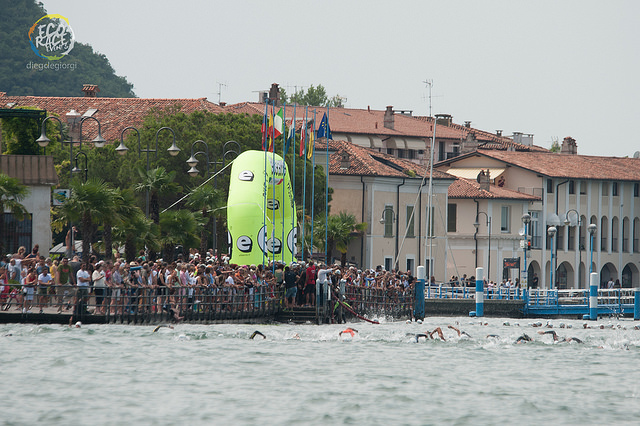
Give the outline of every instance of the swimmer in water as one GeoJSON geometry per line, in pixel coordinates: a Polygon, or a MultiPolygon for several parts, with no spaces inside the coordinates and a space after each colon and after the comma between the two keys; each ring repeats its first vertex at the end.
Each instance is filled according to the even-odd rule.
{"type": "Polygon", "coordinates": [[[553,337],[554,342],[559,342],[559,343],[575,341],[577,343],[583,343],[581,340],[575,337],[572,337],[559,339],[557,334],[555,331],[551,330],[549,331],[540,331],[537,333],[542,335],[547,334],[551,334],[553,337]]]}
{"type": "Polygon", "coordinates": [[[462,331],[452,325],[448,325],[448,328],[453,330],[457,332],[459,338],[460,337],[463,335],[469,338],[471,338],[471,336],[467,333],[464,331],[462,331]]]}
{"type": "Polygon", "coordinates": [[[500,336],[496,334],[489,334],[485,337],[488,338],[500,338],[500,336]]]}
{"type": "Polygon", "coordinates": [[[429,333],[430,338],[434,339],[433,335],[436,333],[437,333],[439,338],[443,341],[447,341],[446,340],[444,337],[444,335],[441,328],[440,327],[436,327],[433,331],[429,333]]]}
{"type": "Polygon", "coordinates": [[[429,334],[419,333],[421,334],[416,334],[415,337],[416,343],[418,343],[420,338],[424,338],[426,340],[430,338],[429,334]]]}
{"type": "Polygon", "coordinates": [[[158,331],[160,328],[164,328],[165,327],[170,329],[174,329],[174,327],[170,325],[162,324],[160,325],[158,325],[153,331],[154,333],[158,331]]]}
{"type": "Polygon", "coordinates": [[[353,336],[354,338],[355,333],[358,333],[358,330],[351,328],[347,328],[339,333],[339,336],[341,336],[344,334],[350,334],[352,338],[353,336]]]}
{"type": "Polygon", "coordinates": [[[254,331],[250,337],[251,341],[252,340],[257,336],[261,336],[263,338],[261,339],[266,339],[266,336],[262,333],[261,332],[256,330],[257,331],[254,331]]]}
{"type": "Polygon", "coordinates": [[[514,342],[517,344],[522,344],[524,343],[533,341],[527,334],[523,334],[514,342]]]}

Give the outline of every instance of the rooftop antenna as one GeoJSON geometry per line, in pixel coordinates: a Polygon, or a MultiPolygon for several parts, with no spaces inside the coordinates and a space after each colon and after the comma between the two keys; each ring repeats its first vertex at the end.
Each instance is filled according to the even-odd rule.
{"type": "Polygon", "coordinates": [[[220,104],[221,100],[221,91],[223,86],[226,87],[227,87],[227,84],[219,82],[215,83],[218,85],[218,92],[215,93],[218,95],[218,104],[220,104]]]}
{"type": "Polygon", "coordinates": [[[429,117],[432,117],[432,92],[433,80],[429,79],[423,81],[426,85],[428,89],[428,93],[429,111],[429,117]]]}

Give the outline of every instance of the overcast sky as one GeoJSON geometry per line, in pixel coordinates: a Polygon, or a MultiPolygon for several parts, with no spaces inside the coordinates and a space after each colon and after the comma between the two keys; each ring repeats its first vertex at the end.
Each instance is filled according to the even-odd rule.
{"type": "Polygon", "coordinates": [[[43,0],[46,11],[67,16],[78,42],[91,44],[95,50],[107,56],[118,75],[127,76],[139,98],[206,98],[217,103],[219,88],[221,101],[229,103],[258,100],[257,92],[277,82],[289,92],[312,85],[324,84],[328,94],[346,97],[346,107],[383,109],[388,105],[413,111],[417,115],[426,115],[430,112],[425,80],[433,81],[432,112],[452,114],[456,124],[471,121],[473,127],[489,131],[534,133],[534,144],[549,147],[552,140],[572,136],[577,140],[579,154],[629,156],[640,149],[640,137],[637,124],[640,116],[640,1],[354,1],[340,0],[318,1],[238,0],[234,1],[148,0],[43,0]]]}

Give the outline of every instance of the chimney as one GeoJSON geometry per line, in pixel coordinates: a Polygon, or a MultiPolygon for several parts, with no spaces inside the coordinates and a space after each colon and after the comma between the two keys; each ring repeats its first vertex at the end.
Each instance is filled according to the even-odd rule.
{"type": "Polygon", "coordinates": [[[471,121],[465,121],[464,127],[465,126],[467,128],[471,128],[471,121]]]}
{"type": "Polygon", "coordinates": [[[84,84],[82,90],[84,93],[84,97],[97,97],[97,92],[100,92],[98,85],[92,84],[84,84]]]}
{"type": "Polygon", "coordinates": [[[496,136],[501,137],[502,137],[502,130],[496,130],[496,136]]]}
{"type": "Polygon", "coordinates": [[[485,170],[481,170],[477,177],[477,181],[480,185],[480,190],[490,191],[490,171],[488,168],[485,173],[485,170]]]}
{"type": "Polygon", "coordinates": [[[577,153],[577,145],[575,139],[569,136],[568,136],[563,139],[560,153],[563,154],[567,154],[576,155],[577,153]]]}
{"type": "Polygon", "coordinates": [[[279,94],[279,85],[276,83],[272,83],[271,87],[269,91],[269,100],[270,102],[274,102],[278,105],[280,101],[279,94]]]}
{"type": "Polygon", "coordinates": [[[349,169],[350,165],[350,156],[348,152],[344,151],[341,153],[340,168],[341,170],[345,170],[349,169]]]}
{"type": "Polygon", "coordinates": [[[390,129],[394,130],[394,117],[393,106],[387,106],[386,109],[384,117],[384,127],[390,129]]]}
{"type": "Polygon", "coordinates": [[[224,107],[226,106],[226,102],[220,102],[219,105],[220,107],[224,107]]]}
{"type": "Polygon", "coordinates": [[[436,125],[441,126],[450,126],[452,122],[452,115],[448,114],[436,114],[436,125]]]}

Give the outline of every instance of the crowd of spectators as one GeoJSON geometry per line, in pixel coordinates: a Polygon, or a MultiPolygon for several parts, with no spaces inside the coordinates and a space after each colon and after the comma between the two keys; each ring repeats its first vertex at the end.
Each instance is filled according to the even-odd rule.
{"type": "Polygon", "coordinates": [[[77,256],[53,259],[39,255],[39,249],[36,245],[29,254],[23,246],[14,254],[0,260],[0,291],[2,308],[7,311],[11,306],[25,313],[42,312],[47,307],[54,307],[58,313],[69,311],[105,315],[168,312],[177,320],[189,312],[208,310],[222,311],[226,309],[249,311],[259,307],[262,301],[282,297],[285,308],[316,306],[316,283],[327,283],[337,293],[342,282],[345,293],[354,297],[358,289],[368,289],[388,301],[398,301],[405,293],[413,291],[414,279],[410,272],[385,271],[382,267],[362,270],[355,267],[328,266],[319,262],[294,262],[287,265],[279,262],[267,265],[230,265],[228,256],[216,256],[212,249],[203,255],[192,249],[189,254],[180,254],[174,262],[147,260],[142,252],[135,261],[128,262],[117,256],[112,260],[98,260],[94,255],[85,264],[77,256]]]}

